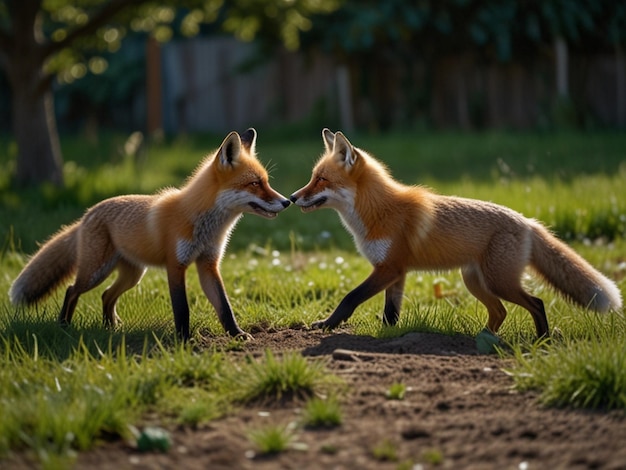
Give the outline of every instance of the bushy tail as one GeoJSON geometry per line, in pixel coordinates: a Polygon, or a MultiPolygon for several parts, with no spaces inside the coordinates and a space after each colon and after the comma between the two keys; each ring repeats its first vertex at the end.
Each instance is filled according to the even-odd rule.
{"type": "Polygon", "coordinates": [[[74,274],[76,268],[77,246],[77,238],[80,222],[76,222],[72,225],[63,228],[46,242],[30,260],[13,283],[9,291],[10,300],[14,305],[25,304],[32,304],[44,298],[69,277],[74,274]]]}
{"type": "Polygon", "coordinates": [[[610,310],[619,310],[623,307],[621,294],[616,284],[595,269],[585,260],[567,245],[556,238],[544,227],[537,223],[533,228],[533,236],[531,262],[534,269],[551,285],[563,294],[568,299],[582,306],[598,312],[606,312],[610,310]]]}

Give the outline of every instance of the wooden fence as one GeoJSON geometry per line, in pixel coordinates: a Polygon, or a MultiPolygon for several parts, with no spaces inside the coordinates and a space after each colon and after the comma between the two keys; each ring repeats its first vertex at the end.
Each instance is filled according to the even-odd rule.
{"type": "Polygon", "coordinates": [[[469,56],[454,56],[441,58],[431,63],[385,64],[354,59],[340,65],[331,58],[320,54],[309,56],[283,51],[272,58],[246,70],[244,65],[255,59],[255,46],[224,37],[174,41],[163,45],[153,59],[148,53],[148,90],[156,84],[157,94],[148,92],[148,130],[160,127],[171,133],[202,131],[222,132],[254,126],[303,120],[319,109],[319,103],[325,103],[324,112],[347,130],[355,125],[367,129],[379,129],[423,121],[438,128],[497,128],[530,129],[549,125],[562,114],[575,125],[592,123],[602,127],[626,128],[626,61],[623,57],[607,55],[579,56],[570,57],[567,75],[569,86],[569,105],[560,111],[556,83],[555,59],[549,50],[543,55],[525,63],[495,64],[482,63],[469,56]]]}

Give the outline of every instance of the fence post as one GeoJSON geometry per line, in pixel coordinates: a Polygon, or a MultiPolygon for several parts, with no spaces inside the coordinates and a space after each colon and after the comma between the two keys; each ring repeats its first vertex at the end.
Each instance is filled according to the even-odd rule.
{"type": "Polygon", "coordinates": [[[161,49],[156,39],[150,36],[146,45],[146,66],[147,114],[147,134],[151,136],[162,131],[163,126],[162,113],[162,86],[161,63],[161,49]]]}
{"type": "Polygon", "coordinates": [[[352,100],[349,69],[346,65],[340,65],[337,69],[336,74],[337,80],[340,122],[342,129],[346,132],[351,132],[354,128],[354,123],[352,109],[352,100]]]}

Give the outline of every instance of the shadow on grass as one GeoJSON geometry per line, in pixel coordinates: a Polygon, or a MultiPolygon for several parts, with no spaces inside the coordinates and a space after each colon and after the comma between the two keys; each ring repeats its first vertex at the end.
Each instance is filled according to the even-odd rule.
{"type": "Polygon", "coordinates": [[[96,357],[103,355],[116,356],[121,353],[127,356],[132,355],[143,355],[161,347],[173,347],[176,342],[172,329],[162,326],[157,326],[149,329],[141,328],[109,330],[97,324],[63,327],[53,320],[43,320],[34,318],[7,319],[1,326],[0,333],[0,352],[7,356],[12,352],[19,352],[32,356],[62,362],[73,356],[78,351],[82,351],[96,357]]]}
{"type": "MultiPolygon", "coordinates": [[[[322,338],[318,345],[305,348],[302,353],[306,356],[316,356],[336,354],[336,350],[347,350],[355,353],[355,358],[359,357],[359,353],[433,355],[443,356],[462,355],[478,355],[475,338],[462,334],[450,335],[435,333],[412,332],[400,337],[390,338],[375,338],[371,336],[364,336],[345,333],[335,334],[322,338]]],[[[359,358],[367,360],[367,356],[359,358]]]]}

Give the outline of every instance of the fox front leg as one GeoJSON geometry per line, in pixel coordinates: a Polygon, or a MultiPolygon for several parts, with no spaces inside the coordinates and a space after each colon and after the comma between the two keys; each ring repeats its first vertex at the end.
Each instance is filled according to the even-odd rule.
{"type": "Polygon", "coordinates": [[[213,306],[224,329],[227,333],[234,337],[240,337],[246,339],[253,339],[252,336],[242,330],[237,323],[220,275],[218,269],[218,263],[210,258],[200,258],[196,263],[201,286],[207,298],[213,306]]]}
{"type": "Polygon", "coordinates": [[[178,265],[176,267],[167,269],[167,273],[170,296],[174,315],[176,333],[184,342],[190,339],[189,315],[189,308],[186,293],[185,278],[186,266],[178,265]]]}
{"type": "Polygon", "coordinates": [[[374,270],[366,280],[346,295],[332,314],[324,320],[315,322],[310,326],[313,328],[328,329],[332,329],[336,327],[342,322],[348,320],[358,306],[383,290],[404,279],[404,274],[399,272],[395,269],[390,269],[383,265],[376,265],[374,270]]]}

